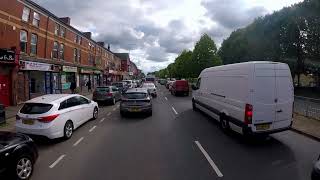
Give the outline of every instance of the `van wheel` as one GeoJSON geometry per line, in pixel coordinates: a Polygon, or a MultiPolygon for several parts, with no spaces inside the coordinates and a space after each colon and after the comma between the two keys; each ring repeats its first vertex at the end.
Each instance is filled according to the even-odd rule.
{"type": "Polygon", "coordinates": [[[228,121],[226,117],[227,116],[222,115],[221,117],[220,115],[220,125],[221,129],[225,132],[228,132],[230,130],[230,126],[228,121]]]}

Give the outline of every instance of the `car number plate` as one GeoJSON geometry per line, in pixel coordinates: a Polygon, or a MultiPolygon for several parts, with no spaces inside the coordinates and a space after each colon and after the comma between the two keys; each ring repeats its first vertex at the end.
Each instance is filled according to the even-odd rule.
{"type": "Polygon", "coordinates": [[[140,109],[138,108],[131,108],[130,111],[133,112],[140,112],[140,109]]]}
{"type": "Polygon", "coordinates": [[[258,124],[260,125],[256,125],[256,130],[266,130],[270,129],[270,124],[258,124]]]}
{"type": "Polygon", "coordinates": [[[32,119],[24,119],[22,120],[23,124],[32,125],[34,124],[34,120],[32,119]]]}

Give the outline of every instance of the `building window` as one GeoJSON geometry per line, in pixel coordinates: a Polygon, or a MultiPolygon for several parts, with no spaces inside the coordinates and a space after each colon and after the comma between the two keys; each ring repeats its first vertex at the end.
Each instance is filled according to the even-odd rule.
{"type": "Polygon", "coordinates": [[[34,55],[38,54],[37,53],[37,46],[38,36],[35,34],[31,34],[31,52],[30,53],[34,55]]]}
{"type": "Polygon", "coordinates": [[[74,50],[74,62],[77,62],[77,52],[78,52],[76,48],[74,50]]]}
{"type": "Polygon", "coordinates": [[[52,52],[52,57],[57,59],[58,57],[58,49],[59,47],[58,42],[55,41],[54,44],[52,52]]]}
{"type": "Polygon", "coordinates": [[[39,27],[40,20],[40,16],[39,13],[35,12],[34,12],[33,16],[33,20],[32,24],[37,27],[39,27]]]}
{"type": "Polygon", "coordinates": [[[26,22],[30,21],[29,20],[30,9],[26,7],[24,7],[22,16],[22,20],[26,22]]]}
{"type": "Polygon", "coordinates": [[[55,33],[54,31],[55,35],[59,35],[60,25],[59,24],[55,24],[55,33]]]}
{"type": "Polygon", "coordinates": [[[21,52],[27,53],[27,31],[23,30],[21,30],[20,33],[20,48],[21,52]]]}
{"type": "Polygon", "coordinates": [[[65,37],[66,32],[66,28],[61,26],[60,31],[60,35],[61,37],[65,37]]]}
{"type": "Polygon", "coordinates": [[[81,45],[82,37],[80,36],[78,36],[77,42],[80,46],[81,45]]]}
{"type": "Polygon", "coordinates": [[[79,48],[77,54],[78,55],[77,59],[80,64],[81,62],[81,50],[79,48]]]}
{"type": "Polygon", "coordinates": [[[59,53],[59,57],[60,59],[64,59],[64,44],[60,44],[59,53]]]}

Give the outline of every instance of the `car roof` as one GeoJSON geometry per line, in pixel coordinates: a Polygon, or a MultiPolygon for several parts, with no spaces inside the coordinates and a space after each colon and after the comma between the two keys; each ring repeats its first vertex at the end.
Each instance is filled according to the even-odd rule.
{"type": "Polygon", "coordinates": [[[78,96],[80,95],[74,94],[47,94],[49,95],[45,95],[34,98],[30,100],[26,101],[26,103],[41,103],[50,104],[60,100],[63,100],[71,97],[78,96]]]}
{"type": "Polygon", "coordinates": [[[128,90],[127,89],[126,93],[130,93],[139,92],[144,93],[148,93],[148,90],[144,88],[133,88],[128,90]]]}

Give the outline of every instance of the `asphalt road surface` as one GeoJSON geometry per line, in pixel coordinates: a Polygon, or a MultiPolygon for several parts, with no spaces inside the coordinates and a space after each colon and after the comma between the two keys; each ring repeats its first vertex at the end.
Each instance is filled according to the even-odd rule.
{"type": "Polygon", "coordinates": [[[291,131],[275,134],[266,140],[258,141],[249,141],[235,133],[227,135],[222,132],[215,120],[199,112],[193,112],[191,105],[191,97],[173,97],[164,86],[159,86],[158,97],[153,100],[153,116],[149,117],[137,116],[133,118],[120,118],[119,105],[101,107],[98,119],[86,123],[75,132],[72,138],[66,141],[59,140],[51,141],[36,139],[39,149],[39,156],[32,179],[37,180],[65,180],[177,180],[212,180],[216,179],[235,180],[309,180],[313,163],[319,155],[320,143],[291,131]]]}

